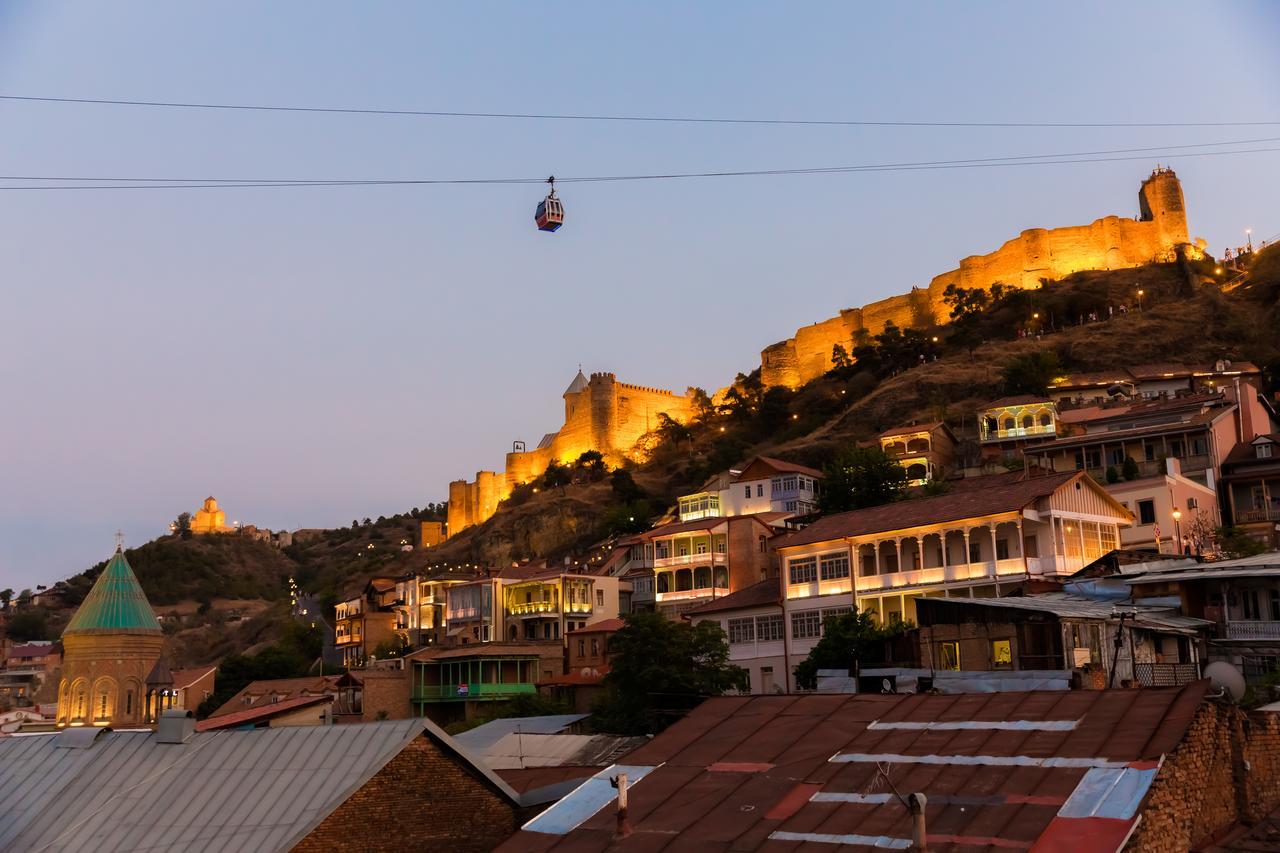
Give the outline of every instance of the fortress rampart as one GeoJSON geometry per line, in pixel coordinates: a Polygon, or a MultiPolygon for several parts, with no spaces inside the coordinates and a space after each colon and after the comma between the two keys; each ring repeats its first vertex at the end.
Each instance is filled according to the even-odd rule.
{"type": "Polygon", "coordinates": [[[1138,219],[1107,216],[1088,225],[1026,230],[991,253],[963,258],[958,268],[934,277],[927,288],[913,288],[910,293],[873,302],[861,308],[843,310],[836,317],[799,329],[794,336],[762,351],[762,380],[766,386],[796,387],[822,375],[833,366],[831,353],[837,343],[849,350],[854,335],[863,330],[876,335],[890,322],[900,327],[922,327],[947,322],[950,312],[943,295],[950,284],[965,288],[987,288],[996,283],[1029,289],[1038,287],[1042,279],[1057,279],[1079,271],[1121,269],[1174,258],[1177,246],[1189,243],[1184,199],[1178,179],[1171,169],[1158,169],[1140,185],[1138,219]]]}
{"type": "Polygon", "coordinates": [[[579,373],[564,394],[565,408],[564,424],[557,432],[546,435],[534,449],[507,453],[503,472],[479,471],[474,481],[457,480],[449,484],[448,534],[453,535],[470,526],[481,523],[493,515],[499,502],[507,497],[516,485],[532,480],[541,475],[552,461],[571,463],[587,450],[599,450],[609,464],[616,465],[634,457],[635,446],[641,437],[657,427],[661,412],[684,424],[692,415],[692,388],[682,395],[668,390],[619,382],[613,373],[593,373],[589,379],[579,373]]]}

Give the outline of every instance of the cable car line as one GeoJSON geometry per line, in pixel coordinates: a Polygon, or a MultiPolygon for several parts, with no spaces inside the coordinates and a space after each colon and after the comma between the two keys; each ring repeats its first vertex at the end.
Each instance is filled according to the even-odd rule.
{"type": "MultiPolygon", "coordinates": [[[[1280,151],[1280,147],[1265,147],[1218,151],[1178,151],[1174,149],[1215,145],[1235,145],[1280,140],[1273,139],[1220,143],[1208,143],[1192,146],[1170,146],[1158,149],[1123,149],[1119,151],[1143,151],[1147,153],[1124,156],[1044,155],[966,160],[783,169],[586,176],[554,179],[560,183],[588,183],[726,177],[779,176],[983,168],[1077,164],[1146,160],[1159,156],[1166,158],[1188,158],[1273,152],[1280,151]]],[[[464,185],[479,184],[506,185],[549,183],[547,178],[298,180],[288,179],[197,179],[0,176],[0,180],[55,181],[81,181],[85,184],[16,185],[0,186],[0,190],[66,190],[262,188],[381,186],[464,185]]]]}
{"type": "Polygon", "coordinates": [[[329,107],[221,103],[8,95],[0,95],[0,100],[27,102],[238,111],[430,117],[443,118],[478,118],[482,119],[691,124],[865,127],[942,128],[1131,128],[1238,127],[1261,126],[1280,126],[1280,121],[1197,121],[1119,122],[939,121],[886,120],[799,119],[581,114],[490,112],[329,107]]]}

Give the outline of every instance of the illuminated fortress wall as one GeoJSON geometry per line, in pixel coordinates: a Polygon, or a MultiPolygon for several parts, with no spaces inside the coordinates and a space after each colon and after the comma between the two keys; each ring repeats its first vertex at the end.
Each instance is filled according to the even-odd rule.
{"type": "Polygon", "coordinates": [[[473,482],[460,480],[449,483],[448,526],[450,536],[493,516],[499,502],[507,497],[515,486],[539,477],[552,461],[571,463],[587,450],[596,450],[602,453],[608,463],[615,466],[633,457],[636,443],[646,433],[657,427],[660,412],[684,424],[692,415],[692,389],[681,395],[667,390],[618,382],[613,373],[593,373],[589,380],[579,374],[564,395],[565,413],[563,426],[555,433],[547,435],[533,450],[507,453],[503,472],[480,471],[473,482]]]}
{"type": "Polygon", "coordinates": [[[987,288],[996,283],[1030,289],[1038,287],[1042,279],[1058,279],[1078,271],[1122,269],[1174,258],[1177,245],[1189,243],[1185,206],[1180,184],[1172,169],[1158,169],[1142,183],[1139,194],[1139,217],[1133,220],[1110,215],[1088,225],[1049,229],[1028,229],[992,253],[964,258],[958,268],[935,277],[926,289],[915,288],[908,294],[890,297],[859,308],[842,310],[838,316],[798,330],[794,337],[770,346],[762,352],[762,380],[766,386],[796,387],[820,376],[832,367],[831,352],[837,343],[849,350],[853,335],[862,329],[877,335],[889,321],[903,329],[947,322],[949,310],[942,297],[951,283],[966,288],[987,288]]]}

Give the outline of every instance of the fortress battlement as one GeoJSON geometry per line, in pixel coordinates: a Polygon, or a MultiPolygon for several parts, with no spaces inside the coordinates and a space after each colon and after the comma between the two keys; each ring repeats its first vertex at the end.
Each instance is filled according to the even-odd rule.
{"type": "Polygon", "coordinates": [[[1184,197],[1174,170],[1158,167],[1142,183],[1138,194],[1139,215],[1132,219],[1109,215],[1082,226],[1026,229],[991,253],[963,257],[957,268],[934,277],[926,287],[913,286],[910,292],[840,311],[838,316],[799,328],[794,336],[767,347],[761,354],[761,379],[766,386],[797,387],[824,374],[833,367],[832,350],[837,344],[850,349],[854,336],[863,331],[877,335],[889,322],[900,327],[922,328],[947,322],[950,313],[944,297],[948,286],[986,289],[997,283],[1027,289],[1038,288],[1042,280],[1058,279],[1079,271],[1122,269],[1175,258],[1178,247],[1189,243],[1184,197]]]}

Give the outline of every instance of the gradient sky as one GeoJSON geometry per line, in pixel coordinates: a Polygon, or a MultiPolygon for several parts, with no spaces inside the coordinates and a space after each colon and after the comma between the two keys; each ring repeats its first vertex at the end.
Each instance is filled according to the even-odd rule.
{"type": "MultiPolygon", "coordinates": [[[[1106,214],[1135,215],[1138,185],[1157,159],[1089,165],[564,186],[568,223],[553,237],[533,229],[538,186],[260,189],[0,194],[0,587],[50,583],[108,556],[118,527],[137,545],[212,492],[235,519],[275,528],[340,525],[445,498],[447,481],[499,465],[513,438],[532,442],[561,423],[561,393],[579,365],[644,385],[717,388],[757,364],[761,348],[843,308],[904,291],[1030,227],[1084,223],[1106,214]]],[[[0,94],[448,110],[816,118],[1070,122],[1280,120],[1280,8],[1274,3],[883,4],[511,4],[0,2],[0,94]]],[[[1045,153],[1280,137],[1280,128],[1003,130],[601,124],[196,111],[0,102],[0,170],[5,175],[270,178],[481,178],[803,167],[1045,153]]],[[[1280,231],[1280,153],[1171,161],[1183,180],[1193,232],[1217,247],[1280,231]]]]}

